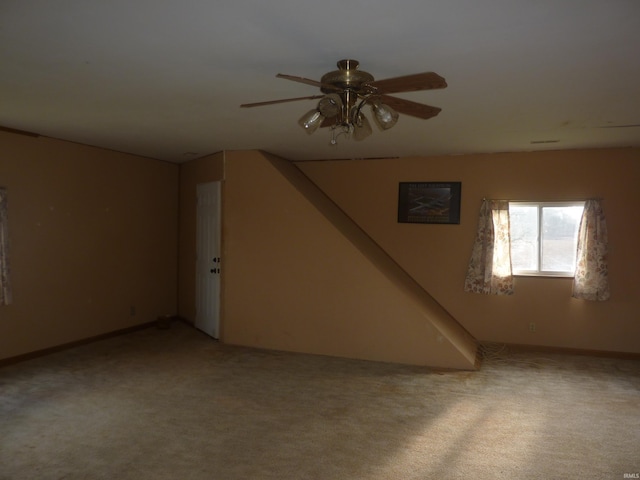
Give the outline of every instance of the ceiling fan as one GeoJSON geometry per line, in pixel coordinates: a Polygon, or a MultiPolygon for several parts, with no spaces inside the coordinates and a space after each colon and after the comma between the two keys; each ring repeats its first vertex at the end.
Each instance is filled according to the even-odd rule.
{"type": "Polygon", "coordinates": [[[444,78],[433,72],[427,72],[397,77],[376,81],[372,75],[367,72],[359,70],[359,61],[347,59],[337,62],[338,70],[327,73],[318,81],[302,77],[280,74],[276,77],[318,87],[323,94],[309,96],[244,104],[240,107],[255,107],[302,100],[319,99],[317,107],[303,115],[298,122],[307,133],[311,134],[321,127],[330,127],[332,133],[331,144],[335,146],[339,135],[351,136],[356,140],[362,140],[372,133],[371,125],[361,110],[366,105],[370,104],[375,122],[382,131],[394,126],[398,120],[400,113],[422,119],[429,119],[439,114],[440,108],[427,105],[392,96],[388,94],[446,88],[447,84],[444,78]]]}

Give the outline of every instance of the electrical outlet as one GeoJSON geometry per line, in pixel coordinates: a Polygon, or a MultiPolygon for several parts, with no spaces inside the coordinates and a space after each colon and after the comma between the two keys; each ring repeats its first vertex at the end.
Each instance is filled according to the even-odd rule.
{"type": "Polygon", "coordinates": [[[532,322],[530,323],[529,324],[529,331],[532,332],[536,332],[537,327],[536,324],[537,323],[532,322]]]}

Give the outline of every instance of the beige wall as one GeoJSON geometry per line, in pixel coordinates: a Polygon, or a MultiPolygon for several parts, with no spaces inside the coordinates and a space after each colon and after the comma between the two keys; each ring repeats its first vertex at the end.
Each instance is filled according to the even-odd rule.
{"type": "MultiPolygon", "coordinates": [[[[591,150],[352,161],[305,162],[296,164],[466,328],[479,340],[583,349],[640,353],[640,298],[636,290],[640,256],[637,247],[640,225],[636,220],[640,199],[640,150],[634,149],[591,150]],[[462,287],[482,196],[523,200],[568,200],[603,197],[609,227],[611,300],[600,304],[570,299],[571,280],[518,277],[513,297],[482,296],[464,293],[462,287]],[[401,181],[462,181],[462,219],[460,225],[412,225],[396,223],[397,185],[401,181]],[[537,323],[537,333],[528,332],[529,322],[537,323]]],[[[31,352],[148,322],[163,314],[179,313],[192,321],[195,316],[195,184],[223,179],[225,157],[253,159],[264,155],[259,152],[230,152],[216,154],[178,166],[163,162],[42,137],[36,138],[0,132],[0,184],[9,188],[14,304],[0,308],[0,359],[31,352]]],[[[269,276],[257,276],[252,267],[266,257],[257,256],[222,274],[223,289],[228,288],[225,273],[234,275],[243,288],[225,292],[254,310],[238,324],[238,310],[223,311],[222,335],[232,342],[243,335],[259,347],[290,348],[291,327],[316,340],[291,348],[313,352],[317,343],[338,342],[334,354],[363,351],[358,332],[367,322],[349,326],[348,314],[333,326],[309,318],[319,300],[324,300],[322,291],[309,290],[303,295],[292,295],[291,289],[277,289],[269,276]],[[293,302],[299,315],[278,325],[260,319],[259,309],[251,306],[255,295],[273,294],[271,302],[293,302]]],[[[242,222],[249,209],[239,187],[230,197],[223,183],[223,214],[236,216],[233,222],[223,219],[223,257],[240,234],[259,244],[301,234],[310,245],[326,247],[325,239],[310,235],[305,225],[282,220],[300,210],[307,220],[317,215],[302,204],[285,203],[253,225],[242,222]]],[[[331,252],[325,257],[308,257],[309,253],[283,249],[277,255],[275,276],[293,276],[304,290],[304,279],[321,271],[324,278],[349,280],[352,273],[331,252]]],[[[384,294],[381,285],[363,292],[362,283],[351,278],[339,291],[339,299],[349,312],[363,296],[384,294]]],[[[384,337],[396,324],[392,319],[373,325],[383,354],[393,342],[384,337]]],[[[264,181],[265,202],[280,194],[281,184],[252,174],[254,181],[264,181]]],[[[325,308],[332,309],[333,301],[325,301],[325,308]]]]}
{"type": "Polygon", "coordinates": [[[225,152],[225,183],[223,201],[223,264],[222,279],[224,286],[222,340],[227,343],[265,348],[448,368],[474,369],[477,343],[449,315],[409,278],[356,226],[290,162],[257,152],[225,152]]]}
{"type": "Polygon", "coordinates": [[[36,138],[0,132],[0,184],[8,188],[13,294],[13,304],[0,308],[0,358],[11,357],[103,334],[155,320],[160,315],[177,313],[177,267],[178,165],[42,137],[36,138]]]}
{"type": "Polygon", "coordinates": [[[180,165],[180,196],[179,247],[178,255],[179,269],[179,290],[178,311],[179,315],[193,324],[195,318],[196,241],[196,184],[222,180],[224,176],[224,153],[218,153],[184,163],[180,165]]]}
{"type": "Polygon", "coordinates": [[[296,164],[314,181],[460,322],[479,340],[486,341],[592,350],[640,353],[640,296],[637,291],[640,262],[638,209],[640,205],[640,149],[617,149],[432,157],[382,160],[303,162],[296,164]],[[571,279],[518,277],[515,284],[516,294],[510,297],[484,296],[463,292],[463,284],[482,197],[533,201],[578,200],[594,197],[602,197],[609,231],[611,300],[607,302],[588,302],[571,298],[571,279]],[[396,223],[398,186],[399,181],[462,181],[461,225],[421,225],[396,223]],[[528,327],[530,322],[537,323],[537,332],[531,333],[528,327]]]}

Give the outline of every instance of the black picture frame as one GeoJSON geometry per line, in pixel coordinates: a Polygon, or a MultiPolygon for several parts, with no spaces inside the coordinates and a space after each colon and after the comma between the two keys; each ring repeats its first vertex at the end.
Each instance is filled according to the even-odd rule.
{"type": "Polygon", "coordinates": [[[398,223],[443,224],[460,224],[461,182],[399,182],[398,223]]]}

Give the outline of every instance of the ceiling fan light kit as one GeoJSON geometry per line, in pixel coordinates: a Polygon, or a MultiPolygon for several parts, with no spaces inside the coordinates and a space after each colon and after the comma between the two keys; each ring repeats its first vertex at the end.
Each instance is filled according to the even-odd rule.
{"type": "Polygon", "coordinates": [[[372,132],[371,125],[362,110],[367,103],[371,108],[376,125],[383,131],[391,128],[397,123],[400,113],[422,119],[432,118],[440,112],[440,108],[414,102],[388,95],[394,93],[446,88],[447,84],[444,78],[433,72],[416,74],[376,81],[372,75],[358,69],[359,61],[346,59],[337,62],[338,70],[323,75],[320,81],[278,73],[277,77],[319,87],[324,95],[320,95],[246,104],[240,107],[254,107],[307,99],[319,99],[317,107],[302,116],[297,123],[309,134],[314,133],[319,127],[329,127],[331,131],[331,144],[335,146],[340,135],[358,140],[366,139],[372,132]]]}

